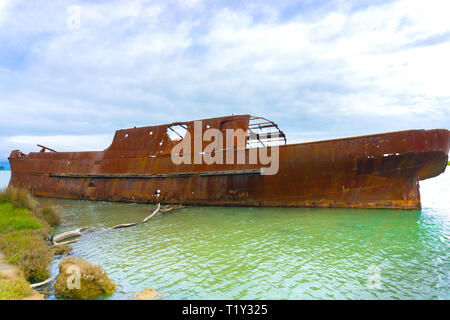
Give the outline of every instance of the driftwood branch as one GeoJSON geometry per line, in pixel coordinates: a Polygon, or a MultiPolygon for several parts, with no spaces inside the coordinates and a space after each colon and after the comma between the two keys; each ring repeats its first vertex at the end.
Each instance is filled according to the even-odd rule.
{"type": "Polygon", "coordinates": [[[158,203],[157,209],[150,215],[144,219],[143,219],[141,223],[145,223],[152,218],[153,218],[153,215],[154,217],[156,213],[159,212],[160,208],[160,204],[158,203]]]}
{"type": "MultiPolygon", "coordinates": [[[[68,244],[73,243],[78,241],[80,239],[75,239],[62,242],[58,242],[69,238],[82,236],[82,232],[87,230],[89,227],[84,227],[65,232],[55,236],[51,240],[53,248],[54,247],[68,244]]],[[[111,227],[111,229],[116,229],[128,227],[137,225],[145,223],[152,218],[159,212],[166,213],[175,210],[186,208],[180,204],[175,206],[169,205],[161,209],[160,207],[160,203],[158,203],[157,208],[148,216],[141,221],[134,223],[121,224],[111,227]]],[[[42,282],[30,285],[31,288],[39,287],[49,283],[53,281],[58,277],[56,275],[42,282]]]]}
{"type": "Polygon", "coordinates": [[[63,245],[67,245],[73,243],[74,243],[80,240],[79,238],[77,239],[75,239],[63,242],[58,243],[54,242],[55,243],[51,246],[54,247],[55,247],[63,245]]]}
{"type": "Polygon", "coordinates": [[[77,241],[80,239],[76,239],[64,242],[57,242],[70,238],[80,236],[82,235],[82,231],[84,231],[88,229],[87,227],[84,227],[80,228],[62,233],[53,237],[52,242],[53,246],[55,246],[72,243],[77,241]]]}
{"type": "MultiPolygon", "coordinates": [[[[158,203],[157,207],[151,214],[141,221],[133,223],[129,223],[116,225],[110,228],[112,229],[116,229],[129,227],[145,223],[152,218],[159,212],[164,213],[185,208],[182,204],[176,205],[170,205],[163,207],[165,208],[160,208],[160,203],[158,203]]],[[[65,232],[60,234],[53,237],[51,243],[52,241],[53,246],[65,245],[67,244],[74,243],[80,239],[75,239],[63,242],[58,242],[70,238],[77,237],[81,236],[83,231],[85,231],[89,228],[85,227],[77,229],[65,232]]]]}
{"type": "Polygon", "coordinates": [[[185,208],[186,207],[181,204],[175,206],[169,205],[161,209],[160,212],[164,213],[185,208]]]}
{"type": "Polygon", "coordinates": [[[87,227],[83,227],[74,230],[65,232],[53,237],[53,241],[57,243],[59,241],[65,240],[65,239],[77,236],[81,236],[82,235],[82,231],[87,230],[87,227]]]}
{"type": "Polygon", "coordinates": [[[110,228],[113,229],[124,228],[133,226],[138,225],[144,223],[145,223],[149,220],[158,212],[159,212],[160,208],[160,204],[158,203],[157,207],[152,214],[151,214],[147,217],[141,221],[134,223],[122,224],[116,225],[110,228]]]}
{"type": "Polygon", "coordinates": [[[30,287],[33,288],[39,287],[51,282],[57,278],[57,275],[54,276],[42,282],[34,284],[31,284],[30,287]]]}
{"type": "MultiPolygon", "coordinates": [[[[186,208],[180,204],[178,205],[168,205],[161,209],[160,207],[160,203],[158,203],[157,207],[151,214],[141,221],[133,223],[129,223],[116,225],[110,228],[112,229],[116,229],[129,227],[145,223],[152,218],[159,212],[166,213],[175,210],[186,208]]],[[[80,236],[83,234],[81,233],[89,228],[83,227],[77,229],[65,232],[53,237],[52,242],[54,246],[63,245],[73,243],[80,239],[76,239],[63,242],[58,242],[70,238],[80,236]]]]}

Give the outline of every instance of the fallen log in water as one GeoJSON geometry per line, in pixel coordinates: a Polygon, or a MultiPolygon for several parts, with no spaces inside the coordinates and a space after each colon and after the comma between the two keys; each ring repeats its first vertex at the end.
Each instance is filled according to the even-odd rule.
{"type": "MultiPolygon", "coordinates": [[[[129,227],[145,223],[152,218],[159,212],[166,213],[168,212],[185,208],[182,204],[177,205],[175,206],[169,205],[161,209],[160,207],[160,203],[158,203],[157,207],[152,214],[147,217],[141,221],[133,223],[121,224],[111,227],[111,229],[116,229],[129,227]]],[[[64,245],[68,244],[73,243],[80,239],[76,239],[63,242],[58,242],[66,239],[82,235],[82,232],[88,229],[87,227],[83,227],[70,231],[68,231],[53,237],[52,242],[53,246],[64,245]]]]}
{"type": "Polygon", "coordinates": [[[155,215],[160,209],[160,204],[158,203],[157,207],[153,213],[141,221],[134,223],[122,224],[116,225],[110,228],[113,229],[124,228],[137,225],[144,223],[145,223],[155,215]]]}
{"type": "Polygon", "coordinates": [[[144,219],[143,219],[141,223],[145,223],[149,220],[158,212],[159,212],[160,208],[160,204],[158,203],[157,209],[150,215],[144,219]]]}
{"type": "Polygon", "coordinates": [[[57,243],[58,242],[53,242],[53,245],[50,247],[55,247],[59,246],[66,245],[73,243],[74,243],[80,240],[79,238],[77,239],[75,239],[63,242],[57,243]]]}
{"type": "Polygon", "coordinates": [[[164,213],[185,208],[186,207],[181,204],[174,206],[169,205],[161,209],[160,212],[164,213]]]}
{"type": "MultiPolygon", "coordinates": [[[[82,236],[82,231],[89,229],[87,227],[83,227],[74,230],[65,232],[53,237],[53,244],[56,245],[57,245],[59,241],[65,240],[65,239],[74,237],[78,236],[82,236]]],[[[61,244],[60,242],[59,244],[61,244]]]]}
{"type": "MultiPolygon", "coordinates": [[[[169,205],[161,209],[160,207],[160,203],[158,203],[157,208],[148,216],[141,221],[134,223],[121,224],[111,227],[111,229],[116,229],[129,227],[145,223],[152,218],[159,212],[166,213],[168,212],[185,208],[182,204],[174,206],[169,205]]],[[[58,241],[82,235],[82,232],[88,229],[88,227],[84,227],[73,230],[65,232],[53,237],[51,241],[54,247],[69,244],[78,241],[79,239],[68,240],[68,241],[58,243],[58,241]]],[[[38,287],[46,284],[52,281],[58,277],[56,275],[40,283],[30,285],[33,288],[38,287]]]]}
{"type": "Polygon", "coordinates": [[[31,289],[32,288],[36,288],[44,285],[51,282],[57,278],[57,275],[54,276],[42,282],[34,284],[30,284],[31,289]]]}
{"type": "MultiPolygon", "coordinates": [[[[147,217],[141,221],[133,223],[121,224],[111,227],[111,229],[116,229],[129,227],[145,223],[152,218],[159,212],[166,213],[171,211],[186,208],[181,204],[174,206],[169,205],[161,209],[160,207],[160,203],[158,203],[157,207],[152,214],[147,217]]],[[[81,233],[89,228],[83,227],[70,231],[68,231],[53,237],[52,242],[53,246],[64,245],[72,243],[77,241],[80,239],[76,239],[63,242],[57,242],[65,239],[83,235],[81,233]]]]}
{"type": "Polygon", "coordinates": [[[145,223],[149,220],[154,217],[156,213],[160,212],[162,213],[166,213],[175,210],[186,208],[181,204],[174,206],[169,205],[161,209],[160,207],[160,203],[158,203],[156,210],[150,215],[141,221],[139,222],[133,223],[121,224],[111,227],[111,229],[125,228],[145,223]]]}

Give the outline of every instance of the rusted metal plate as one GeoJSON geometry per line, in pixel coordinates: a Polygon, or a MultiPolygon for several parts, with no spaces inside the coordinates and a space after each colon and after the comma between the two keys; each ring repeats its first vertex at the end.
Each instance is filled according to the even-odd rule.
{"type": "MultiPolygon", "coordinates": [[[[171,140],[168,134],[169,125],[164,125],[118,130],[110,147],[103,151],[93,152],[37,152],[26,155],[17,150],[13,151],[9,157],[12,173],[10,185],[29,189],[34,195],[78,199],[115,201],[202,205],[259,206],[347,207],[370,208],[392,208],[415,209],[421,207],[418,181],[436,176],[445,170],[450,146],[450,132],[444,129],[428,130],[413,130],[315,142],[279,146],[279,172],[275,175],[257,175],[259,168],[264,167],[261,163],[249,164],[249,149],[245,150],[245,164],[186,164],[174,165],[171,159],[171,150],[178,141],[171,140]],[[219,174],[227,172],[234,174],[219,174]]],[[[202,120],[203,128],[216,128],[223,131],[232,128],[248,129],[250,115],[240,115],[202,120]]],[[[193,122],[182,122],[189,133],[193,134],[193,122]]],[[[224,153],[230,153],[236,158],[237,150],[225,150],[224,153]]]]}

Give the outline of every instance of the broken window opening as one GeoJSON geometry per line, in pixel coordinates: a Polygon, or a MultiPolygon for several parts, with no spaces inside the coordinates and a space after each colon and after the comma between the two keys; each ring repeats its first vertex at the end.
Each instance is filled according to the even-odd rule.
{"type": "Polygon", "coordinates": [[[184,138],[186,135],[187,130],[187,126],[184,124],[174,124],[167,127],[167,134],[172,141],[178,141],[184,139],[184,138]]]}
{"type": "Polygon", "coordinates": [[[287,140],[284,132],[280,130],[277,124],[267,119],[260,117],[251,117],[249,123],[248,132],[247,147],[250,148],[264,147],[275,146],[283,144],[287,144],[287,140]]]}

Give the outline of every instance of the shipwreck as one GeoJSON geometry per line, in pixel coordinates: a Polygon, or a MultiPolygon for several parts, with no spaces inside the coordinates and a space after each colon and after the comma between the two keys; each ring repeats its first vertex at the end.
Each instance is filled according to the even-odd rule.
{"type": "Polygon", "coordinates": [[[446,169],[450,144],[450,131],[445,129],[401,131],[305,143],[288,144],[284,132],[280,130],[277,124],[264,118],[247,115],[235,115],[208,119],[118,130],[110,146],[103,151],[81,152],[60,152],[40,145],[40,152],[23,153],[18,150],[12,151],[9,157],[11,168],[10,186],[27,189],[36,196],[92,200],[172,204],[240,206],[339,207],[417,209],[421,208],[419,181],[437,176],[446,169]],[[208,139],[197,139],[196,131],[205,132],[210,129],[214,130],[208,139]],[[231,142],[216,143],[220,133],[231,138],[231,142]],[[244,134],[239,142],[239,134],[229,136],[230,129],[244,134]],[[215,141],[214,149],[210,145],[215,141]]]}

